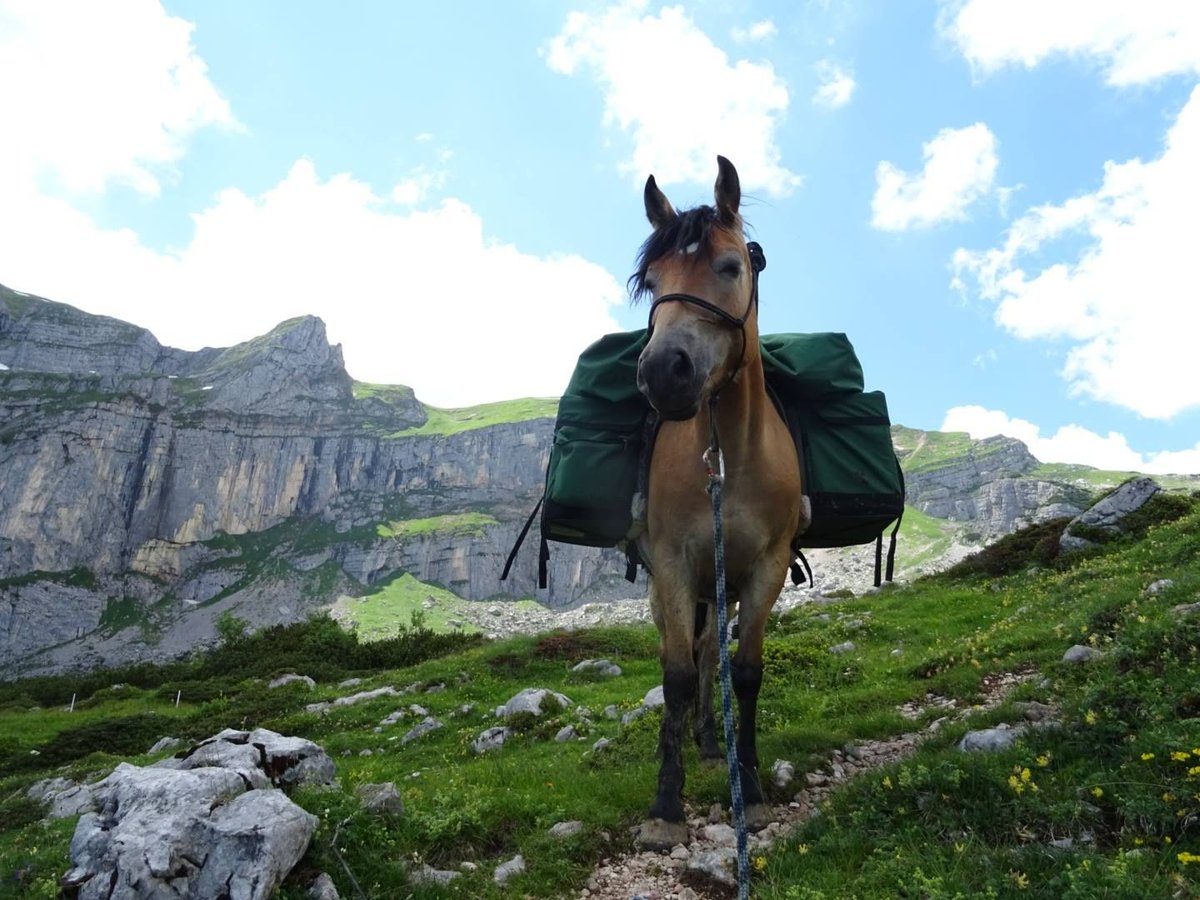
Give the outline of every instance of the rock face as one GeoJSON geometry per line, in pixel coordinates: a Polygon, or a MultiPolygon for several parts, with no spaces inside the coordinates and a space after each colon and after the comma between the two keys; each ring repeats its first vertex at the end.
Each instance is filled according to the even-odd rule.
{"type": "Polygon", "coordinates": [[[1084,494],[1060,483],[1028,477],[1039,464],[1023,443],[1015,439],[997,436],[973,442],[965,453],[906,473],[906,499],[909,504],[934,517],[971,523],[973,529],[986,536],[1006,534],[1026,525],[1056,517],[1078,514],[1084,494]]]}
{"type": "Polygon", "coordinates": [[[537,595],[550,605],[569,605],[598,580],[621,572],[619,554],[565,546],[552,553],[549,591],[536,591],[536,551],[523,553],[507,583],[498,580],[508,550],[541,491],[553,422],[546,418],[438,435],[408,434],[427,420],[426,410],[406,387],[354,385],[318,318],[290,319],[262,337],[231,348],[186,352],[163,347],[146,330],[0,287],[0,615],[0,676],[172,657],[216,641],[215,618],[228,609],[257,626],[296,621],[344,593],[360,593],[405,571],[474,600],[501,594],[537,595]],[[399,537],[392,523],[447,517],[399,537]]]}

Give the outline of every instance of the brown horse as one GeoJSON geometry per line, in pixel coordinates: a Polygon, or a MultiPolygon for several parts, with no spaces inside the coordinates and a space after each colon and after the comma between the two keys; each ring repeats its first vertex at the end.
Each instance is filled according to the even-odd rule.
{"type": "Polygon", "coordinates": [[[677,213],[650,175],[644,193],[646,214],[654,230],[641,249],[636,273],[630,279],[635,297],[651,294],[650,339],[638,363],[638,387],[658,413],[661,425],[651,460],[646,530],[638,547],[651,569],[650,604],[659,635],[665,704],[659,743],[658,793],[637,839],[644,848],[667,849],[688,839],[682,795],[684,780],[682,748],[685,720],[692,710],[694,734],[702,759],[720,758],[713,715],[713,682],[718,650],[716,629],[713,516],[703,455],[717,437],[724,456],[724,539],[729,606],[737,606],[739,641],[730,671],[739,712],[737,745],[747,824],[755,831],[769,822],[757,774],[756,707],[761,684],[764,627],[790,565],[793,538],[809,524],[796,450],[789,431],[766,392],[757,325],[757,272],[743,234],[738,174],[729,160],[719,156],[714,204],[677,213]]]}

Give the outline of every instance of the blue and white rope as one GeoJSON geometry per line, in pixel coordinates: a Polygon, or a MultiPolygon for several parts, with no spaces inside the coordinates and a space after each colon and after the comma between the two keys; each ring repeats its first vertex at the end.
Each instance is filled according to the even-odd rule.
{"type": "Polygon", "coordinates": [[[723,720],[735,831],[737,842],[737,876],[739,900],[749,900],[750,871],[744,798],[742,793],[739,762],[733,722],[731,672],[729,645],[725,567],[721,505],[721,490],[724,476],[722,459],[715,468],[709,463],[709,488],[714,514],[714,525],[716,608],[718,636],[723,720]]]}

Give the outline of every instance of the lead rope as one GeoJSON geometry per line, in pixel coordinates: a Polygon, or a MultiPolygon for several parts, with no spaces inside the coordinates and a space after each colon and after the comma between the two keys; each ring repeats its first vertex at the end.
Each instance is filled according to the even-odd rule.
{"type": "Polygon", "coordinates": [[[739,900],[749,900],[750,872],[744,798],[741,789],[740,768],[733,724],[726,585],[721,502],[724,477],[724,459],[719,444],[716,428],[716,397],[709,402],[713,436],[712,445],[703,455],[709,482],[708,487],[713,509],[715,557],[714,561],[716,605],[723,721],[734,823],[737,845],[737,879],[739,900]]]}

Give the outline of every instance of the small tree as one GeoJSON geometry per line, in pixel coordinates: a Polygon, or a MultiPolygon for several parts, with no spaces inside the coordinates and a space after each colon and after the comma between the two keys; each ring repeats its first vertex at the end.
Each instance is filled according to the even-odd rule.
{"type": "Polygon", "coordinates": [[[246,638],[249,626],[249,622],[235,615],[227,609],[219,615],[215,622],[216,629],[221,639],[222,645],[231,646],[238,644],[246,638]]]}

